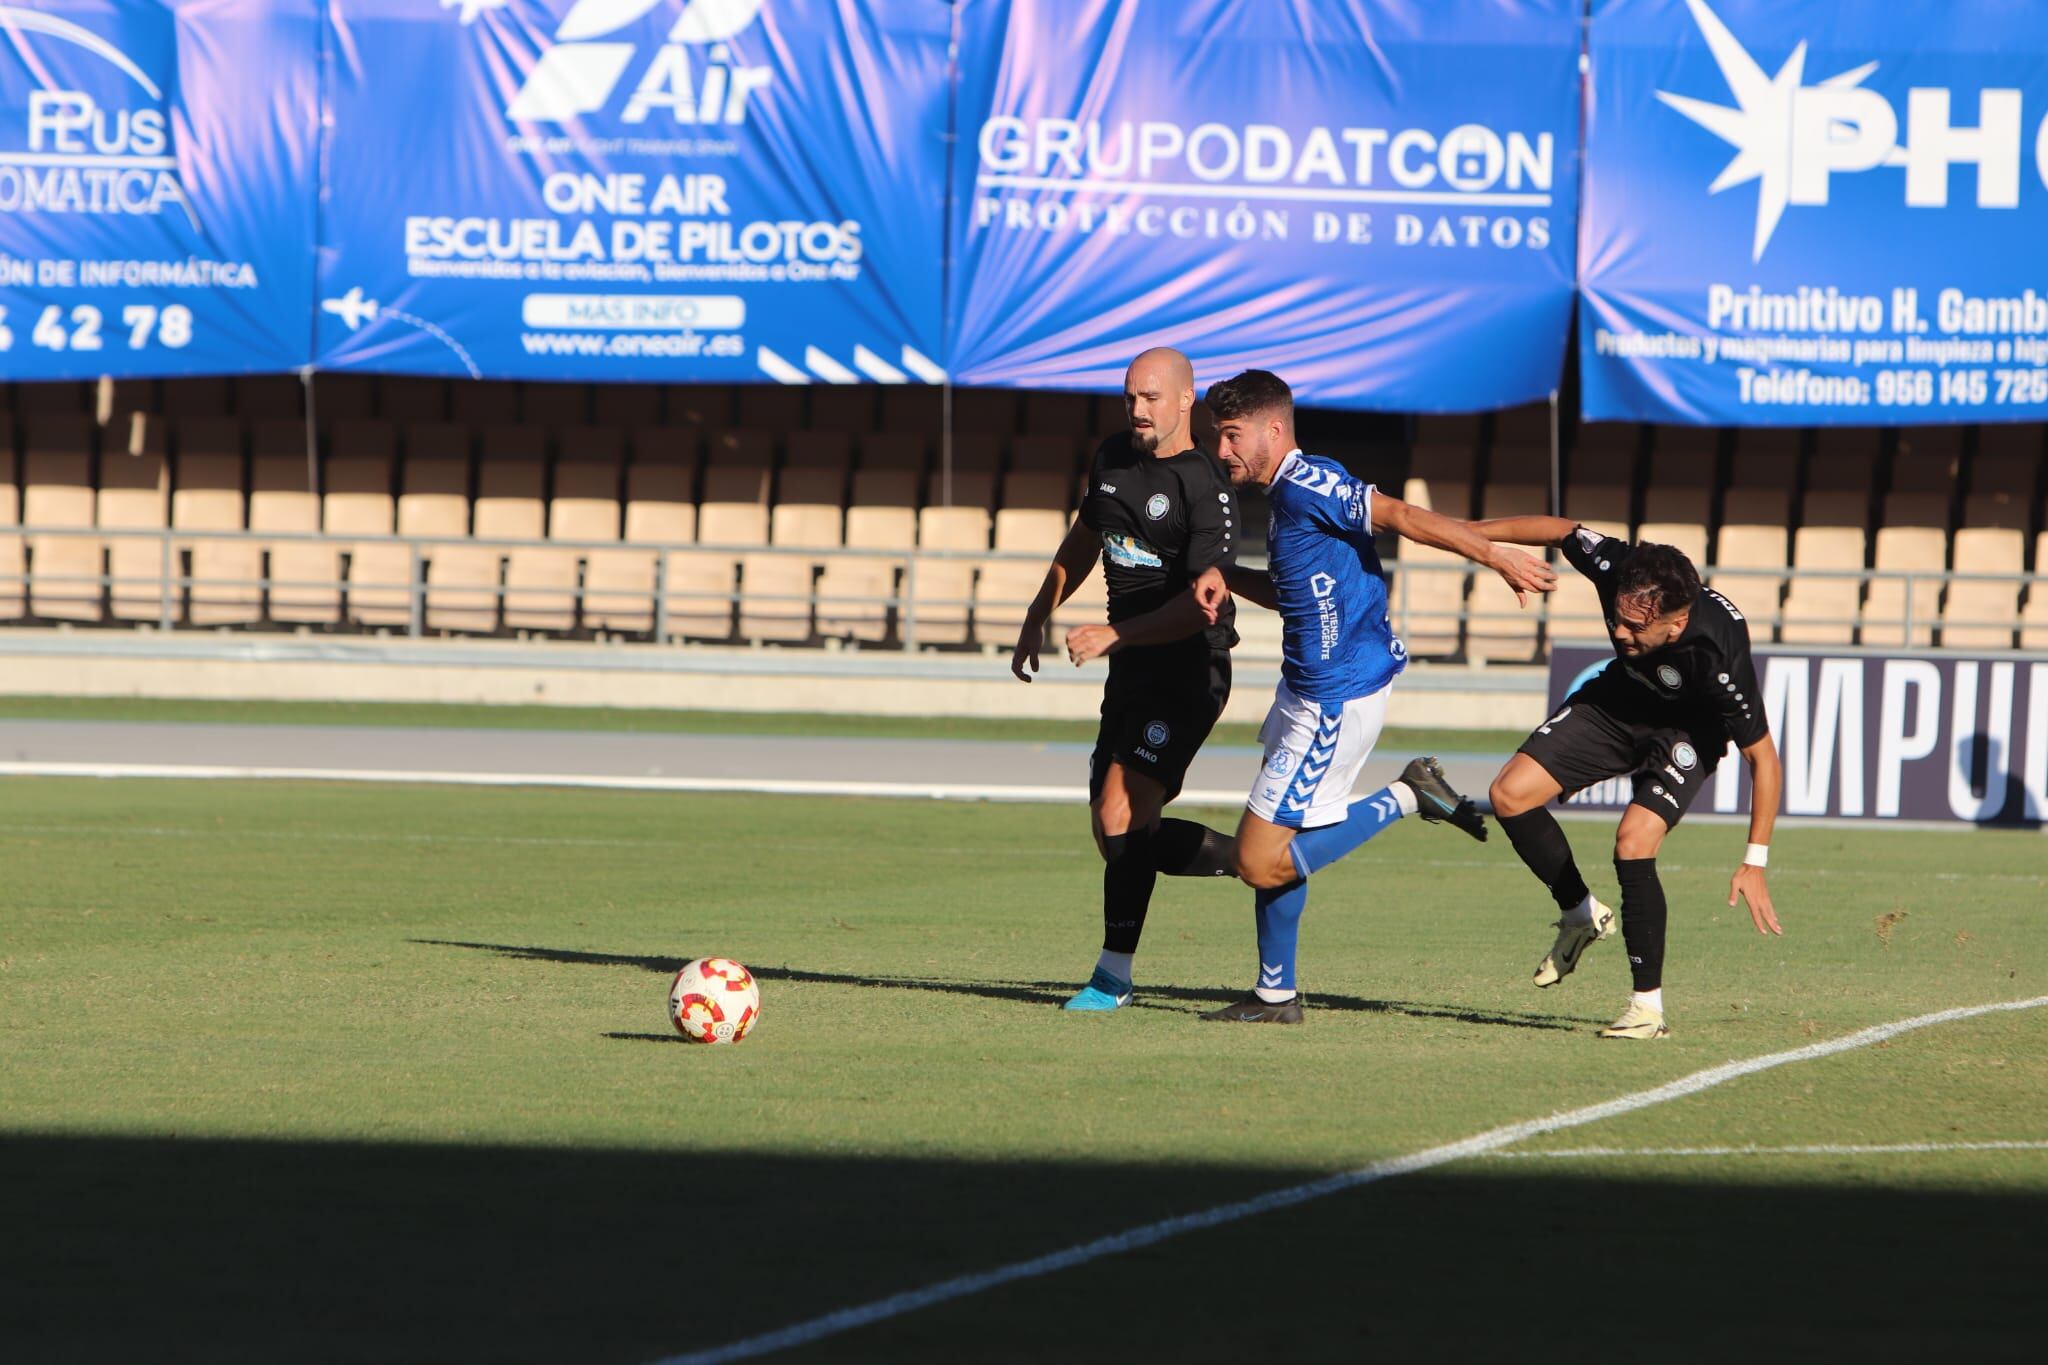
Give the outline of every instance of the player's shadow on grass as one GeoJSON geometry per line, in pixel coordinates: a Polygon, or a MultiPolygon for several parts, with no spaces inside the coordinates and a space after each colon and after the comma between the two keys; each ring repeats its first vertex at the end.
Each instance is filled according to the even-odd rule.
{"type": "MultiPolygon", "coordinates": [[[[763,981],[849,986],[871,989],[919,991],[963,995],[1021,1004],[1058,1006],[1073,993],[1075,983],[1062,981],[1023,981],[844,974],[789,967],[748,966],[763,981]]],[[[1384,1000],[1312,991],[1305,992],[1311,1010],[1388,1014],[1479,1025],[1553,1031],[1577,1031],[1582,1025],[1603,1021],[1427,1002],[1384,1000]]],[[[415,943],[483,951],[514,959],[580,965],[632,967],[671,976],[686,959],[512,945],[415,938],[415,943]]],[[[1136,1007],[1185,1013],[1238,1000],[1244,991],[1221,987],[1146,986],[1133,1003],[1136,1007]]],[[[670,1042],[672,1036],[654,1033],[609,1033],[608,1038],[670,1042]]]]}

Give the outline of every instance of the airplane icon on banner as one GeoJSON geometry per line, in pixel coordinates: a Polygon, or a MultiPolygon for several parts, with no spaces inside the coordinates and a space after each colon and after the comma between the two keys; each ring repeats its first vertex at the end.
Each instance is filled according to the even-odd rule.
{"type": "Polygon", "coordinates": [[[364,300],[361,288],[357,286],[350,289],[347,294],[338,299],[322,300],[321,309],[340,318],[351,332],[358,330],[364,322],[376,318],[379,312],[379,303],[375,300],[364,300]]]}

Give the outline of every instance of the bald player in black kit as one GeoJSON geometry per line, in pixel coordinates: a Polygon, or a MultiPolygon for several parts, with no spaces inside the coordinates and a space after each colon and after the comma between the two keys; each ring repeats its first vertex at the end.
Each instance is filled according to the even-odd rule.
{"type": "Polygon", "coordinates": [[[1224,708],[1230,692],[1230,651],[1237,639],[1229,612],[1209,623],[1188,588],[1202,570],[1231,563],[1237,536],[1236,498],[1216,458],[1196,447],[1191,432],[1195,377],[1185,355],[1157,347],[1138,355],[1126,372],[1125,399],[1131,430],[1105,440],[1092,457],[1081,508],[1026,615],[1013,656],[1012,672],[1025,683],[1036,670],[1046,623],[1100,559],[1108,591],[1108,623],[1077,626],[1066,635],[1067,651],[1076,667],[1100,655],[1109,659],[1098,740],[1090,761],[1091,818],[1103,861],[1103,948],[1089,982],[1064,1005],[1069,1010],[1113,1010],[1131,999],[1134,958],[1157,875],[1234,876],[1234,847],[1230,837],[1194,822],[1163,817],[1163,808],[1179,794],[1187,768],[1224,708]]]}

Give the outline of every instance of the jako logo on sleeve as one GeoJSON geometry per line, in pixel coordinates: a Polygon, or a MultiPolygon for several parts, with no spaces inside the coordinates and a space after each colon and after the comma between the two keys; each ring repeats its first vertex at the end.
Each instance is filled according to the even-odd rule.
{"type": "MultiPolygon", "coordinates": [[[[683,0],[681,13],[634,82],[619,118],[626,124],[640,124],[660,110],[677,124],[744,124],[749,95],[772,81],[767,67],[738,65],[727,42],[755,21],[766,0],[683,0]],[[701,65],[692,49],[706,49],[701,65]]],[[[598,41],[634,24],[658,7],[675,0],[578,0],[555,31],[555,44],[544,53],[505,112],[514,121],[562,122],[607,109],[642,55],[640,45],[627,41],[598,41]]]]}
{"type": "MultiPolygon", "coordinates": [[[[191,215],[172,151],[163,88],[127,54],[103,37],[75,23],[33,9],[0,4],[0,29],[10,33],[15,41],[0,52],[0,60],[24,59],[38,87],[28,93],[22,155],[0,148],[0,212],[111,215],[158,215],[170,204],[191,215]],[[62,43],[91,55],[97,61],[71,61],[62,43]],[[24,42],[24,34],[44,40],[34,48],[24,42]]],[[[0,110],[0,130],[22,128],[19,110],[0,110]]]]}
{"type": "MultiPolygon", "coordinates": [[[[1908,207],[1945,207],[1952,166],[1974,166],[1979,208],[2017,208],[2024,152],[2022,90],[1988,87],[1977,92],[1974,112],[1944,86],[1909,89],[1902,146],[1899,113],[1884,96],[1861,85],[1879,66],[1874,60],[1805,85],[1806,43],[1800,42],[1771,76],[1703,0],[1686,2],[1736,105],[1731,107],[1660,90],[1657,99],[1735,148],[1737,153],[1710,186],[1710,194],[1754,181],[1759,187],[1752,259],[1760,260],[1787,206],[1826,206],[1832,175],[1902,167],[1908,207]]],[[[2037,173],[2048,186],[2048,120],[2038,128],[2032,147],[2037,173]]]]}

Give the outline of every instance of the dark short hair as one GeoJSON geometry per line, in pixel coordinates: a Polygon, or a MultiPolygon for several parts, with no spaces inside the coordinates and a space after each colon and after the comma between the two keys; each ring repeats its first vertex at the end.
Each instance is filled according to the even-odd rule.
{"type": "Polygon", "coordinates": [[[1660,616],[1691,605],[1700,595],[1701,581],[1696,568],[1683,552],[1672,546],[1654,543],[1641,544],[1623,563],[1616,578],[1616,598],[1646,596],[1654,602],[1655,615],[1660,616]]]}
{"type": "Polygon", "coordinates": [[[1254,369],[1245,371],[1230,379],[1212,385],[1206,393],[1205,402],[1219,424],[1270,410],[1279,410],[1291,420],[1293,409],[1292,393],[1287,384],[1276,375],[1268,371],[1254,369]]]}

